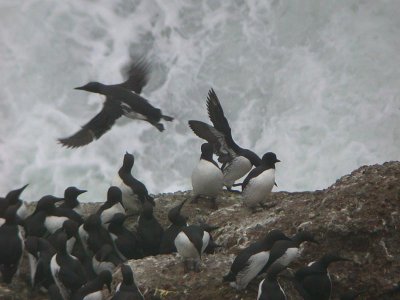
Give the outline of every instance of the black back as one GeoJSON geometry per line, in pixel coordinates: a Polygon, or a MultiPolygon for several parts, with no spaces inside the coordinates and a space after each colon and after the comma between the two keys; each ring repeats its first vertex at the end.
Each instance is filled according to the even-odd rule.
{"type": "Polygon", "coordinates": [[[121,264],[121,271],[123,279],[122,283],[121,283],[119,291],[116,292],[112,299],[113,300],[144,300],[144,298],[137,286],[134,280],[133,273],[131,267],[127,265],[123,264],[122,266],[121,264]]]}
{"type": "Polygon", "coordinates": [[[155,255],[159,254],[160,246],[164,231],[161,225],[153,215],[153,206],[149,202],[145,202],[143,206],[143,210],[139,218],[138,226],[137,231],[142,241],[142,244],[144,256],[155,255]]]}

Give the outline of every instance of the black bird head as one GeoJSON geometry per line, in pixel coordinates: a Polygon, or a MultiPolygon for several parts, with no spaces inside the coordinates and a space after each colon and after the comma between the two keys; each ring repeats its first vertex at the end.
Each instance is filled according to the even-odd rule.
{"type": "Polygon", "coordinates": [[[87,190],[81,190],[75,187],[76,186],[72,186],[67,188],[66,188],[64,192],[64,198],[69,199],[74,199],[74,200],[81,194],[87,192],[87,190]]]}
{"type": "Polygon", "coordinates": [[[107,195],[107,202],[112,205],[116,204],[119,202],[123,207],[122,200],[122,194],[121,189],[115,186],[111,186],[108,190],[107,195]]]}
{"type": "Polygon", "coordinates": [[[111,294],[111,289],[112,275],[110,271],[108,270],[102,270],[98,275],[98,277],[99,281],[107,286],[107,288],[111,294]]]}
{"type": "Polygon", "coordinates": [[[64,221],[62,227],[64,231],[67,235],[68,239],[69,238],[76,235],[78,233],[79,225],[78,223],[72,220],[68,219],[69,220],[64,221]]]}
{"type": "Polygon", "coordinates": [[[123,168],[128,171],[130,171],[132,168],[134,164],[134,158],[133,154],[126,152],[124,156],[123,163],[123,168]]]}
{"type": "Polygon", "coordinates": [[[292,239],[294,241],[298,243],[299,244],[306,241],[311,242],[318,244],[319,244],[319,242],[315,240],[315,238],[313,234],[311,232],[307,231],[301,231],[297,233],[296,234],[292,239]]]}
{"type": "Polygon", "coordinates": [[[68,239],[66,233],[62,232],[57,236],[55,243],[55,246],[56,250],[60,253],[66,253],[66,244],[68,239]]]}
{"type": "Polygon", "coordinates": [[[98,82],[90,82],[80,87],[76,87],[75,89],[80,90],[85,90],[85,91],[97,93],[101,93],[102,89],[104,85],[98,82]]]}
{"type": "Polygon", "coordinates": [[[121,271],[123,279],[123,283],[128,286],[134,284],[134,278],[132,269],[130,266],[125,264],[121,264],[121,271]]]}
{"type": "Polygon", "coordinates": [[[213,145],[209,143],[203,143],[201,146],[201,153],[202,153],[201,157],[203,158],[212,159],[213,155],[213,145]]]}
{"type": "Polygon", "coordinates": [[[10,191],[5,197],[9,204],[16,204],[19,199],[19,198],[21,194],[28,185],[29,184],[27,184],[22,187],[18,189],[10,191]]]}
{"type": "Polygon", "coordinates": [[[267,234],[264,239],[264,241],[272,246],[272,245],[275,241],[282,240],[290,240],[290,238],[285,235],[282,231],[277,229],[274,229],[267,233],[267,234]]]}
{"type": "Polygon", "coordinates": [[[328,267],[330,263],[336,262],[339,261],[351,261],[350,259],[344,258],[338,255],[339,254],[331,253],[327,253],[320,259],[321,263],[326,267],[328,267]]]}
{"type": "Polygon", "coordinates": [[[272,264],[272,266],[268,269],[266,278],[269,280],[276,280],[279,273],[283,271],[287,266],[276,263],[277,264],[272,264]]]}
{"type": "Polygon", "coordinates": [[[60,198],[50,195],[45,195],[47,196],[43,196],[38,202],[35,211],[42,211],[51,212],[55,207],[55,203],[59,202],[64,200],[64,198],[60,198]]]}
{"type": "Polygon", "coordinates": [[[94,230],[98,229],[101,225],[102,224],[101,221],[100,216],[97,214],[90,214],[86,219],[83,224],[84,229],[87,230],[94,230]]]}
{"type": "Polygon", "coordinates": [[[278,160],[275,153],[271,152],[268,152],[264,154],[262,158],[262,164],[269,166],[275,167],[275,163],[280,162],[279,158],[278,160]]]}
{"type": "Polygon", "coordinates": [[[169,221],[175,225],[180,226],[186,226],[187,224],[187,218],[181,215],[181,213],[180,213],[183,206],[188,199],[188,198],[184,200],[180,203],[180,204],[172,208],[168,213],[168,217],[169,221]]]}
{"type": "Polygon", "coordinates": [[[141,215],[142,216],[148,219],[154,218],[153,217],[153,206],[150,202],[146,201],[143,205],[143,209],[141,215]]]}

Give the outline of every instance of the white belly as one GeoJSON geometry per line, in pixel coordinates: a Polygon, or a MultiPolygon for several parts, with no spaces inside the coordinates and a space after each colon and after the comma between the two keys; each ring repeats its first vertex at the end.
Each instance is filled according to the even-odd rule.
{"type": "Polygon", "coordinates": [[[85,296],[83,299],[84,300],[100,300],[104,299],[103,296],[103,295],[102,291],[98,291],[94,292],[85,296]]]}
{"type": "Polygon", "coordinates": [[[58,287],[60,291],[60,293],[64,300],[65,300],[69,299],[69,295],[70,293],[59,279],[58,276],[58,272],[59,274],[60,267],[56,262],[56,258],[57,254],[55,254],[52,258],[50,262],[50,267],[53,278],[55,283],[58,287]]]}
{"type": "Polygon", "coordinates": [[[266,264],[268,261],[270,253],[269,251],[263,251],[258,253],[251,256],[248,261],[248,266],[242,270],[237,274],[236,281],[236,288],[239,290],[245,289],[250,281],[255,278],[262,269],[266,264]]]}
{"type": "Polygon", "coordinates": [[[19,207],[17,211],[17,215],[18,215],[20,219],[24,220],[30,213],[27,206],[25,202],[22,202],[21,206],[19,207]]]}
{"type": "Polygon", "coordinates": [[[50,233],[54,233],[57,230],[61,228],[64,222],[65,221],[69,219],[67,217],[59,216],[48,216],[47,218],[46,216],[45,222],[44,224],[46,228],[50,233]]]}
{"type": "Polygon", "coordinates": [[[106,225],[105,223],[110,221],[114,215],[118,213],[122,213],[125,214],[125,210],[123,206],[119,203],[118,203],[107,209],[102,212],[100,217],[102,222],[103,226],[106,225]]]}
{"type": "Polygon", "coordinates": [[[268,169],[256,177],[251,179],[246,186],[242,194],[243,196],[243,201],[246,206],[251,207],[257,206],[260,203],[265,200],[270,193],[274,185],[275,181],[275,169],[268,169]]]}
{"type": "Polygon", "coordinates": [[[224,175],[224,185],[228,187],[231,187],[235,181],[239,179],[245,175],[251,170],[252,166],[251,162],[246,158],[242,156],[237,156],[225,167],[223,171],[224,175]]]}
{"type": "Polygon", "coordinates": [[[299,248],[288,248],[285,253],[285,254],[275,261],[274,264],[280,264],[284,266],[288,266],[291,262],[298,258],[300,254],[299,248]]]}
{"type": "Polygon", "coordinates": [[[182,232],[180,232],[175,239],[174,243],[180,256],[184,258],[185,259],[194,259],[198,260],[200,259],[200,255],[195,247],[186,235],[182,232]]]}
{"type": "Polygon", "coordinates": [[[223,175],[220,169],[209,161],[201,159],[195,168],[192,173],[191,180],[192,181],[193,193],[196,195],[201,195],[213,197],[216,197],[222,189],[223,185],[223,175]]]}
{"type": "Polygon", "coordinates": [[[118,174],[113,178],[112,184],[113,186],[117,186],[121,190],[122,194],[122,201],[127,212],[130,213],[137,213],[139,214],[142,210],[142,204],[138,198],[133,192],[131,188],[124,183],[121,179],[118,174]]]}

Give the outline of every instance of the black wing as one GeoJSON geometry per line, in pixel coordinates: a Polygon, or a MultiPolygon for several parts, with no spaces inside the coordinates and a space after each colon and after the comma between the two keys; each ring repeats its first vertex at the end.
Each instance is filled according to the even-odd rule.
{"type": "Polygon", "coordinates": [[[251,171],[247,176],[243,182],[242,185],[242,191],[243,191],[252,178],[256,177],[264,171],[265,171],[265,168],[261,167],[257,167],[251,171]]]}
{"type": "Polygon", "coordinates": [[[216,129],[224,134],[228,145],[236,150],[237,144],[233,140],[230,127],[228,121],[225,116],[222,107],[218,98],[214,90],[210,89],[208,94],[207,101],[207,109],[209,117],[211,121],[216,129]]]}
{"type": "Polygon", "coordinates": [[[70,137],[64,138],[57,140],[64,146],[71,148],[75,148],[80,147],[86,145],[90,143],[94,140],[99,138],[110,129],[118,118],[122,116],[123,112],[119,102],[111,100],[107,98],[103,105],[102,110],[92,119],[86,124],[80,130],[70,137]]]}
{"type": "Polygon", "coordinates": [[[143,87],[148,83],[149,76],[151,69],[150,65],[143,57],[131,63],[126,69],[122,71],[128,79],[124,82],[118,85],[133,91],[138,94],[140,94],[143,87]]]}
{"type": "Polygon", "coordinates": [[[188,121],[189,126],[196,135],[201,138],[204,139],[213,145],[214,149],[214,153],[219,157],[218,161],[222,163],[231,161],[236,155],[235,151],[229,147],[226,140],[226,136],[221,132],[212,126],[200,121],[192,120],[188,121]]]}

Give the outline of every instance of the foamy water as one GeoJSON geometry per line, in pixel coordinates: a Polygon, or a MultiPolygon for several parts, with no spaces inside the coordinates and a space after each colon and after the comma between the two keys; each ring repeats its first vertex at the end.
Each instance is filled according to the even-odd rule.
{"type": "Polygon", "coordinates": [[[107,189],[121,164],[125,151],[134,152],[135,158],[134,175],[145,183],[151,193],[191,189],[190,174],[199,157],[201,141],[187,127],[188,119],[207,120],[205,101],[209,87],[213,87],[220,99],[237,143],[258,153],[274,151],[282,162],[277,165],[277,190],[310,190],[326,188],[341,176],[362,165],[400,159],[400,70],[399,65],[400,37],[400,3],[396,1],[333,1],[322,4],[318,1],[226,1],[222,1],[101,0],[95,1],[5,0],[0,2],[0,171],[0,196],[14,188],[30,183],[23,195],[24,200],[36,200],[45,194],[61,195],[66,186],[72,185],[89,190],[81,197],[86,201],[103,201],[107,189]],[[122,82],[121,70],[132,56],[144,54],[152,61],[153,69],[150,80],[143,93],[153,104],[175,118],[174,123],[166,123],[166,132],[160,133],[148,123],[121,118],[111,130],[98,140],[81,149],[65,149],[55,139],[73,134],[102,108],[103,96],[72,89],[94,80],[109,84],[122,82]]]}

